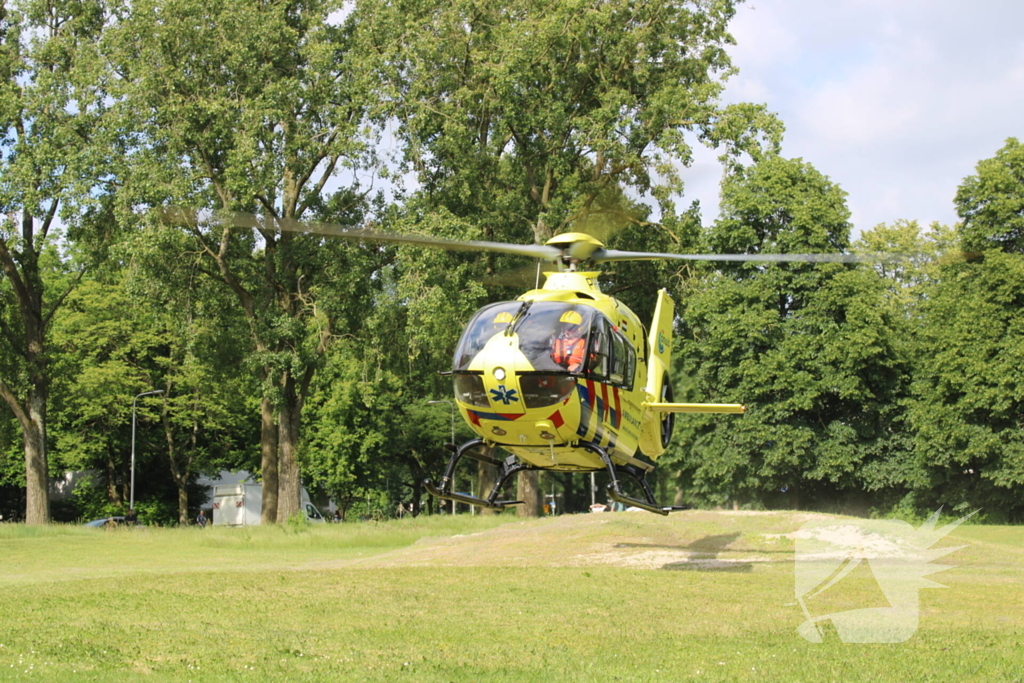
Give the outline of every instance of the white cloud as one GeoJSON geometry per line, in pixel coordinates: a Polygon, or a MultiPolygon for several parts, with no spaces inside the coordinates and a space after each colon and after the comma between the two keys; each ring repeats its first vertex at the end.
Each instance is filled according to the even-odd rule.
{"type": "MultiPolygon", "coordinates": [[[[850,196],[848,200],[858,230],[900,218],[951,223],[956,219],[952,204],[956,188],[979,160],[993,156],[1007,137],[1024,137],[1024,8],[1024,3],[1005,0],[978,0],[970,5],[952,0],[906,0],[897,3],[884,0],[755,0],[741,7],[731,30],[739,43],[731,54],[741,73],[731,81],[725,97],[730,101],[760,101],[779,114],[788,129],[783,154],[803,158],[840,183],[850,196]]],[[[716,192],[719,172],[701,163],[689,174],[689,191],[716,192]]],[[[713,219],[718,199],[701,195],[706,220],[713,219]]]]}

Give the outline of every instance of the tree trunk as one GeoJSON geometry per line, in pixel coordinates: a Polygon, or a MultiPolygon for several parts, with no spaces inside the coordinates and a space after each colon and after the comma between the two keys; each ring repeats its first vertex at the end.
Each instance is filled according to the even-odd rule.
{"type": "MultiPolygon", "coordinates": [[[[477,496],[486,499],[497,479],[497,468],[487,463],[478,461],[477,484],[477,496]]],[[[497,511],[485,508],[478,508],[479,513],[483,515],[492,515],[497,514],[497,511]]]]}
{"type": "Polygon", "coordinates": [[[412,509],[410,512],[414,518],[420,514],[422,506],[422,486],[418,483],[413,486],[411,504],[412,509]]]}
{"type": "Polygon", "coordinates": [[[263,496],[261,506],[261,523],[265,525],[277,523],[278,493],[278,427],[275,417],[272,401],[265,395],[261,401],[261,465],[263,496]]]}
{"type": "MultiPolygon", "coordinates": [[[[174,431],[169,418],[169,406],[168,397],[173,387],[168,383],[162,402],[161,411],[161,421],[163,426],[171,477],[177,490],[179,525],[184,526],[189,523],[187,484],[190,465],[194,456],[190,456],[184,469],[179,462],[174,439],[174,431]]],[[[195,435],[198,425],[194,422],[191,438],[191,450],[194,455],[195,449],[195,435]]]]}
{"type": "Polygon", "coordinates": [[[179,525],[182,526],[187,526],[189,522],[188,505],[188,497],[187,488],[184,482],[176,481],[178,497],[179,525]]]}
{"type": "Polygon", "coordinates": [[[107,451],[106,474],[106,479],[107,501],[115,506],[120,507],[123,502],[123,497],[118,487],[121,478],[119,469],[112,448],[108,447],[107,451]]]}
{"type": "MultiPolygon", "coordinates": [[[[675,489],[675,493],[672,505],[677,506],[683,506],[686,502],[686,492],[682,487],[677,485],[675,489]]],[[[678,482],[680,478],[680,470],[674,470],[671,475],[672,481],[678,482]]]]}
{"type": "MultiPolygon", "coordinates": [[[[26,333],[28,344],[28,362],[30,381],[27,399],[27,420],[22,420],[23,440],[25,451],[26,473],[26,524],[35,525],[48,524],[51,520],[49,498],[49,478],[46,445],[46,407],[48,396],[48,381],[44,345],[44,334],[41,313],[38,317],[32,316],[34,324],[27,326],[26,333]]],[[[41,294],[33,309],[41,311],[41,294]]]]}
{"type": "Polygon", "coordinates": [[[517,506],[517,515],[524,517],[539,517],[542,509],[542,492],[539,485],[539,471],[519,471],[517,485],[518,499],[524,501],[523,505],[517,506]]]}
{"type": "Polygon", "coordinates": [[[301,484],[298,460],[298,445],[300,429],[300,408],[294,378],[289,371],[284,375],[283,400],[279,412],[280,440],[277,521],[285,522],[301,510],[301,484]]]}
{"type": "Polygon", "coordinates": [[[26,470],[26,524],[38,525],[50,523],[50,514],[48,480],[48,469],[45,439],[45,417],[40,415],[38,406],[31,406],[30,411],[30,424],[23,427],[23,440],[25,452],[26,470]]]}
{"type": "Polygon", "coordinates": [[[26,407],[13,393],[4,381],[0,378],[0,395],[10,408],[18,420],[22,430],[26,469],[26,513],[25,518],[27,524],[45,524],[50,521],[48,477],[48,469],[46,453],[45,422],[46,384],[42,381],[40,389],[30,389],[26,407]]]}
{"type": "MultiPolygon", "coordinates": [[[[169,443],[169,459],[170,457],[172,479],[177,490],[178,509],[179,517],[179,525],[187,525],[189,521],[188,506],[188,494],[187,490],[188,476],[188,468],[183,472],[177,462],[174,451],[173,444],[169,443]]],[[[167,438],[170,440],[170,433],[167,438]]]]}
{"type": "MultiPolygon", "coordinates": [[[[43,312],[43,297],[44,287],[38,267],[39,254],[34,245],[34,218],[26,212],[21,221],[23,244],[20,254],[13,254],[0,239],[0,267],[11,285],[16,297],[23,329],[24,347],[15,350],[24,358],[29,385],[25,399],[19,399],[4,381],[0,378],[0,394],[17,418],[22,429],[26,469],[26,523],[32,525],[45,524],[50,521],[48,465],[46,447],[46,406],[48,395],[48,372],[45,351],[45,322],[43,312]]],[[[57,205],[55,201],[47,221],[51,221],[57,205]]]]}

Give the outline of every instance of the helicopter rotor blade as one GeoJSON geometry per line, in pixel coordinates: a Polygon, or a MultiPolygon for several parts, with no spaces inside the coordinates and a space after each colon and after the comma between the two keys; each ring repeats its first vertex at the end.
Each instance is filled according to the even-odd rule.
{"type": "Polygon", "coordinates": [[[550,270],[546,265],[542,266],[540,262],[534,262],[527,265],[517,268],[496,273],[482,278],[480,283],[491,286],[496,286],[533,289],[538,288],[543,279],[543,272],[550,270]]]}
{"type": "Polygon", "coordinates": [[[892,255],[872,254],[811,253],[799,254],[778,254],[768,253],[746,254],[684,254],[641,252],[600,249],[592,254],[590,258],[594,263],[635,260],[674,260],[707,261],[760,262],[860,263],[876,263],[893,261],[899,258],[892,255]]]}
{"type": "MultiPolygon", "coordinates": [[[[550,262],[571,261],[582,263],[595,263],[637,260],[668,260],[746,262],[869,263],[895,263],[907,260],[908,255],[859,253],[855,254],[831,253],[778,254],[772,253],[737,254],[710,254],[641,252],[606,249],[596,239],[551,240],[562,246],[517,244],[500,242],[452,240],[424,235],[387,233],[363,229],[352,229],[336,224],[281,218],[263,218],[247,213],[209,214],[181,208],[170,208],[164,211],[164,218],[169,221],[196,223],[203,221],[233,227],[315,234],[351,240],[416,245],[455,251],[480,251],[518,255],[550,262]]],[[[562,234],[564,239],[573,234],[562,234]]]]}
{"type": "MultiPolygon", "coordinates": [[[[499,242],[451,240],[423,235],[384,233],[361,229],[349,229],[341,225],[283,218],[267,219],[244,213],[234,213],[224,216],[211,215],[205,219],[209,222],[234,227],[267,230],[281,230],[291,232],[324,235],[348,240],[417,245],[456,251],[483,251],[519,255],[554,262],[562,256],[562,251],[554,247],[542,245],[523,245],[499,242]]],[[[178,221],[185,219],[195,222],[198,217],[197,213],[185,210],[172,210],[164,213],[168,217],[178,221]]]]}
{"type": "MultiPolygon", "coordinates": [[[[457,251],[485,251],[517,255],[557,262],[562,252],[558,248],[542,245],[520,245],[500,242],[451,240],[422,235],[383,233],[362,229],[346,229],[341,225],[288,219],[275,219],[277,229],[293,232],[318,234],[352,240],[419,245],[457,251]]],[[[244,214],[233,214],[231,222],[239,227],[265,227],[256,216],[244,214]]]]}

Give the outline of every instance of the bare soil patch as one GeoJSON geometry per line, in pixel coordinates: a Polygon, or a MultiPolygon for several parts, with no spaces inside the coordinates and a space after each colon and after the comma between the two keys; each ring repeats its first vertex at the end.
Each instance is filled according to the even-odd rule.
{"type": "Polygon", "coordinates": [[[636,512],[569,515],[513,523],[471,535],[424,539],[411,546],[382,555],[355,561],[355,566],[368,567],[429,566],[448,567],[497,566],[520,567],[628,567],[646,570],[669,569],[748,571],[755,565],[793,561],[793,543],[786,537],[808,520],[830,516],[812,513],[727,511],[685,511],[665,517],[636,512]]]}

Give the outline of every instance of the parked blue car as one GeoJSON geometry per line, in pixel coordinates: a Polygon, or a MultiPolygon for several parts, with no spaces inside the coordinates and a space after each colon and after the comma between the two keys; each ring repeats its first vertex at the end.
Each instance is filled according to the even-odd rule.
{"type": "MultiPolygon", "coordinates": [[[[108,525],[112,527],[116,526],[127,525],[126,518],[123,516],[113,516],[94,520],[84,523],[83,526],[88,527],[104,527],[108,525]]],[[[136,526],[140,526],[142,525],[136,522],[136,526]]]]}

